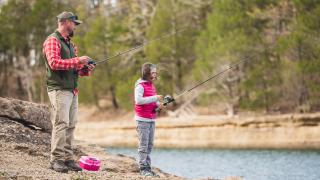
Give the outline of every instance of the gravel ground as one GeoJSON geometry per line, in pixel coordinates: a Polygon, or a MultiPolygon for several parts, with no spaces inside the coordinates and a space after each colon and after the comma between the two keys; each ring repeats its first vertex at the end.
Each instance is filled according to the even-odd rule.
{"type": "MultiPolygon", "coordinates": [[[[152,168],[160,177],[144,177],[139,175],[139,171],[135,158],[130,157],[119,154],[115,155],[106,153],[105,149],[102,148],[95,145],[89,145],[85,142],[76,142],[76,146],[74,150],[75,154],[75,159],[79,159],[83,155],[90,155],[98,157],[102,163],[100,170],[96,172],[91,172],[85,171],[79,172],[59,173],[49,169],[50,143],[51,135],[49,133],[34,129],[4,117],[0,117],[0,180],[8,179],[17,180],[32,180],[36,179],[45,180],[85,180],[108,179],[124,180],[147,179],[164,179],[177,180],[186,179],[163,172],[157,168],[152,168]]],[[[227,177],[222,180],[243,180],[239,177],[227,177]]]]}
{"type": "Polygon", "coordinates": [[[0,179],[79,179],[184,179],[179,177],[165,173],[158,169],[154,169],[160,177],[143,177],[139,175],[138,168],[134,159],[123,155],[111,155],[106,153],[103,149],[96,146],[90,146],[84,143],[78,142],[75,151],[75,159],[79,159],[81,155],[89,154],[100,158],[102,162],[101,169],[97,172],[81,172],[58,173],[52,170],[48,169],[49,162],[50,142],[50,134],[42,131],[32,129],[21,124],[13,121],[6,118],[0,117],[0,179]]]}

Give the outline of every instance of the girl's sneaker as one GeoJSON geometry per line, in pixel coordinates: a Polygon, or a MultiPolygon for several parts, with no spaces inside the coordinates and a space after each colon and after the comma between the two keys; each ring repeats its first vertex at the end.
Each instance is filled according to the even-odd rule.
{"type": "Polygon", "coordinates": [[[154,173],[152,171],[146,170],[141,170],[140,173],[140,175],[145,176],[154,176],[154,173]]]}

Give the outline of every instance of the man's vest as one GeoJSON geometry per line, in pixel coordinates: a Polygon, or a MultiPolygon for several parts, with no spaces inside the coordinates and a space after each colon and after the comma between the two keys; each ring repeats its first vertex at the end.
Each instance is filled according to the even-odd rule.
{"type": "MultiPolygon", "coordinates": [[[[145,104],[141,105],[135,104],[135,111],[137,116],[150,119],[155,119],[156,117],[156,113],[155,108],[156,110],[157,106],[156,102],[152,102],[154,103],[145,104]]],[[[150,81],[146,81],[148,82],[141,82],[140,85],[142,85],[144,89],[144,92],[143,97],[147,97],[156,95],[156,90],[152,82],[150,81]]]]}
{"type": "MultiPolygon", "coordinates": [[[[46,82],[48,90],[48,91],[55,90],[69,90],[71,91],[77,88],[78,76],[76,69],[62,70],[52,70],[48,64],[48,60],[44,54],[46,69],[46,82]]],[[[75,53],[74,48],[71,43],[66,41],[64,37],[57,31],[54,32],[54,33],[48,36],[48,38],[53,36],[54,37],[60,42],[61,47],[60,51],[61,57],[62,60],[66,60],[75,57],[75,53]]]]}

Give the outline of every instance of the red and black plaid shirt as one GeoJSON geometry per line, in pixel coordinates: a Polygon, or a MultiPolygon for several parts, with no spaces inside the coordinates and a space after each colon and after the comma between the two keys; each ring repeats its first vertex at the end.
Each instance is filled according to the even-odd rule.
{"type": "Polygon", "coordinates": [[[84,70],[86,71],[80,70],[82,69],[84,65],[79,63],[80,59],[77,56],[77,50],[76,46],[72,43],[66,37],[66,41],[71,43],[71,44],[74,48],[76,57],[68,59],[62,59],[61,56],[60,51],[61,47],[60,43],[54,36],[47,38],[43,45],[43,52],[47,58],[48,64],[52,70],[66,70],[75,69],[77,70],[79,75],[82,76],[88,76],[90,75],[90,71],[84,70]]]}

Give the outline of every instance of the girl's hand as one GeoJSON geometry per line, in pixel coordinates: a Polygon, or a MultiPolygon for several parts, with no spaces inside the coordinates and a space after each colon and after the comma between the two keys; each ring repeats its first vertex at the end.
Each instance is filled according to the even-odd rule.
{"type": "Polygon", "coordinates": [[[160,101],[164,100],[163,99],[163,95],[156,95],[157,99],[160,101]]]}

